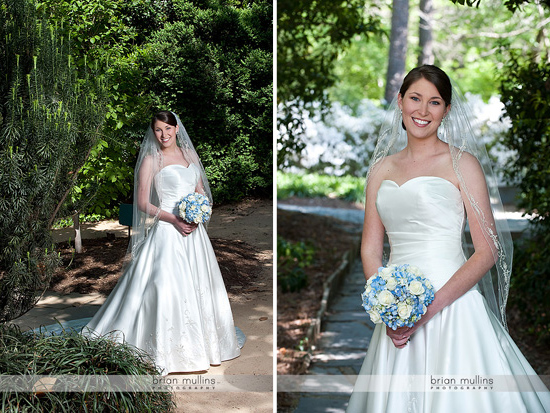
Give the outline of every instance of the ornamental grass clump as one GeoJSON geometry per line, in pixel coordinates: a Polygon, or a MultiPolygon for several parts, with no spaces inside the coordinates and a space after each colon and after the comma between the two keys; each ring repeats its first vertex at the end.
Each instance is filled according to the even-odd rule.
{"type": "MultiPolygon", "coordinates": [[[[13,376],[65,376],[69,375],[80,376],[86,375],[94,379],[107,379],[107,376],[151,376],[160,376],[159,372],[150,358],[146,353],[132,346],[115,342],[105,337],[91,339],[78,334],[65,332],[61,335],[30,334],[24,333],[17,326],[2,324],[0,328],[0,380],[2,375],[13,376]]],[[[71,391],[63,391],[53,382],[44,389],[31,392],[0,392],[0,406],[2,412],[152,412],[174,412],[175,406],[170,392],[111,391],[95,392],[71,391]]]]}

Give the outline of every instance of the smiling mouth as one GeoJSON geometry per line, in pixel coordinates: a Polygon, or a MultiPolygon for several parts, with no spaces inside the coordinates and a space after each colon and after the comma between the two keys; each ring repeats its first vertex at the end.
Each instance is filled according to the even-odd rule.
{"type": "Polygon", "coordinates": [[[429,121],[418,119],[413,117],[412,119],[415,124],[421,127],[428,125],[431,122],[429,121]]]}

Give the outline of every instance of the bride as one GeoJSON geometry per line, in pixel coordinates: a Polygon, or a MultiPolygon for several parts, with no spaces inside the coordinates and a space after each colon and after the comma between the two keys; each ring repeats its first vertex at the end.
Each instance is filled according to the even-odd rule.
{"type": "Polygon", "coordinates": [[[177,204],[187,194],[197,192],[207,196],[212,206],[212,199],[204,169],[180,120],[173,112],[163,111],[154,116],[142,144],[135,171],[133,224],[129,250],[131,257],[120,280],[103,305],[81,333],[89,336],[109,334],[116,340],[127,342],[149,353],[163,373],[203,371],[214,365],[239,356],[240,352],[229,301],[213,249],[203,224],[189,224],[178,217],[177,204]]]}
{"type": "Polygon", "coordinates": [[[377,324],[348,406],[347,412],[529,412],[550,412],[550,394],[506,331],[505,309],[511,272],[512,244],[497,188],[483,144],[477,143],[471,130],[468,113],[446,74],[436,66],[426,65],[413,69],[405,78],[394,105],[393,118],[382,128],[367,179],[365,216],[361,252],[364,273],[368,280],[382,265],[384,232],[388,235],[391,247],[390,264],[410,264],[419,267],[435,288],[435,298],[419,321],[412,328],[404,327],[393,330],[382,324],[377,324]],[[474,252],[469,256],[463,236],[467,217],[474,252]]]}

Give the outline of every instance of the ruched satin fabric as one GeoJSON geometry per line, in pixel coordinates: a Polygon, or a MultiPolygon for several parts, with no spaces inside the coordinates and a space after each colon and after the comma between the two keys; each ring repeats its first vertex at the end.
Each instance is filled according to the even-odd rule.
{"type": "MultiPolygon", "coordinates": [[[[83,331],[87,335],[108,334],[118,341],[124,341],[149,353],[164,373],[202,371],[240,354],[230,305],[223,281],[211,243],[202,224],[188,236],[184,237],[169,223],[159,221],[152,229],[131,263],[103,305],[83,331]]],[[[182,197],[194,191],[198,178],[198,172],[195,166],[170,165],[162,169],[154,179],[163,179],[162,209],[177,215],[177,204],[182,197]]]]}
{"type": "MultiPolygon", "coordinates": [[[[377,323],[368,350],[347,409],[349,413],[363,412],[374,413],[392,412],[453,413],[476,412],[493,413],[539,413],[550,412],[550,392],[540,390],[542,383],[521,352],[490,310],[479,290],[474,287],[416,331],[403,349],[397,349],[387,335],[385,325],[377,323]],[[433,391],[429,377],[511,377],[528,375],[538,391],[493,391],[481,390],[433,391]],[[390,387],[388,392],[370,391],[377,376],[398,378],[420,376],[425,382],[424,390],[419,391],[417,382],[411,389],[390,387]]],[[[389,180],[382,181],[375,205],[389,237],[391,247],[390,264],[411,264],[420,268],[433,284],[436,290],[440,289],[465,262],[461,239],[465,224],[465,212],[460,192],[450,181],[436,177],[425,176],[412,179],[400,186],[389,180]]]]}

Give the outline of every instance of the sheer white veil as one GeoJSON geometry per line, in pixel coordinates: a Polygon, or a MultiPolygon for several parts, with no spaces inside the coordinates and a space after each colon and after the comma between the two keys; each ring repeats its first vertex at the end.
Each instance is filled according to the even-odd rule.
{"type": "MultiPolygon", "coordinates": [[[[507,328],[505,311],[511,275],[513,246],[509,227],[505,217],[496,179],[491,167],[491,163],[484,144],[477,138],[472,129],[470,120],[472,117],[463,97],[456,86],[451,81],[452,89],[451,108],[438,130],[438,135],[441,140],[447,143],[451,154],[454,169],[460,185],[460,189],[466,196],[472,207],[475,217],[468,217],[469,222],[475,218],[482,229],[485,239],[492,251],[496,264],[481,280],[478,285],[489,305],[503,326],[507,328]],[[491,206],[492,217],[488,217],[479,206],[479,203],[469,191],[465,181],[460,161],[465,151],[477,158],[485,175],[491,206]]],[[[366,182],[367,186],[374,173],[384,168],[379,167],[387,157],[404,149],[407,144],[407,135],[402,125],[402,116],[395,96],[380,130],[376,146],[371,160],[366,182]]],[[[464,238],[463,246],[466,257],[471,255],[464,238]]]]}
{"type": "Polygon", "coordinates": [[[130,258],[133,259],[153,226],[159,219],[160,207],[162,200],[163,178],[159,173],[164,167],[164,159],[162,151],[153,131],[152,126],[157,119],[170,124],[177,123],[178,131],[176,135],[177,145],[181,151],[186,164],[182,166],[194,169],[197,176],[197,185],[195,191],[203,194],[209,199],[210,205],[214,204],[204,168],[196,151],[179,117],[173,112],[163,111],[156,114],[148,127],[143,140],[135,169],[134,180],[134,194],[131,238],[128,250],[130,254],[130,258]]]}

